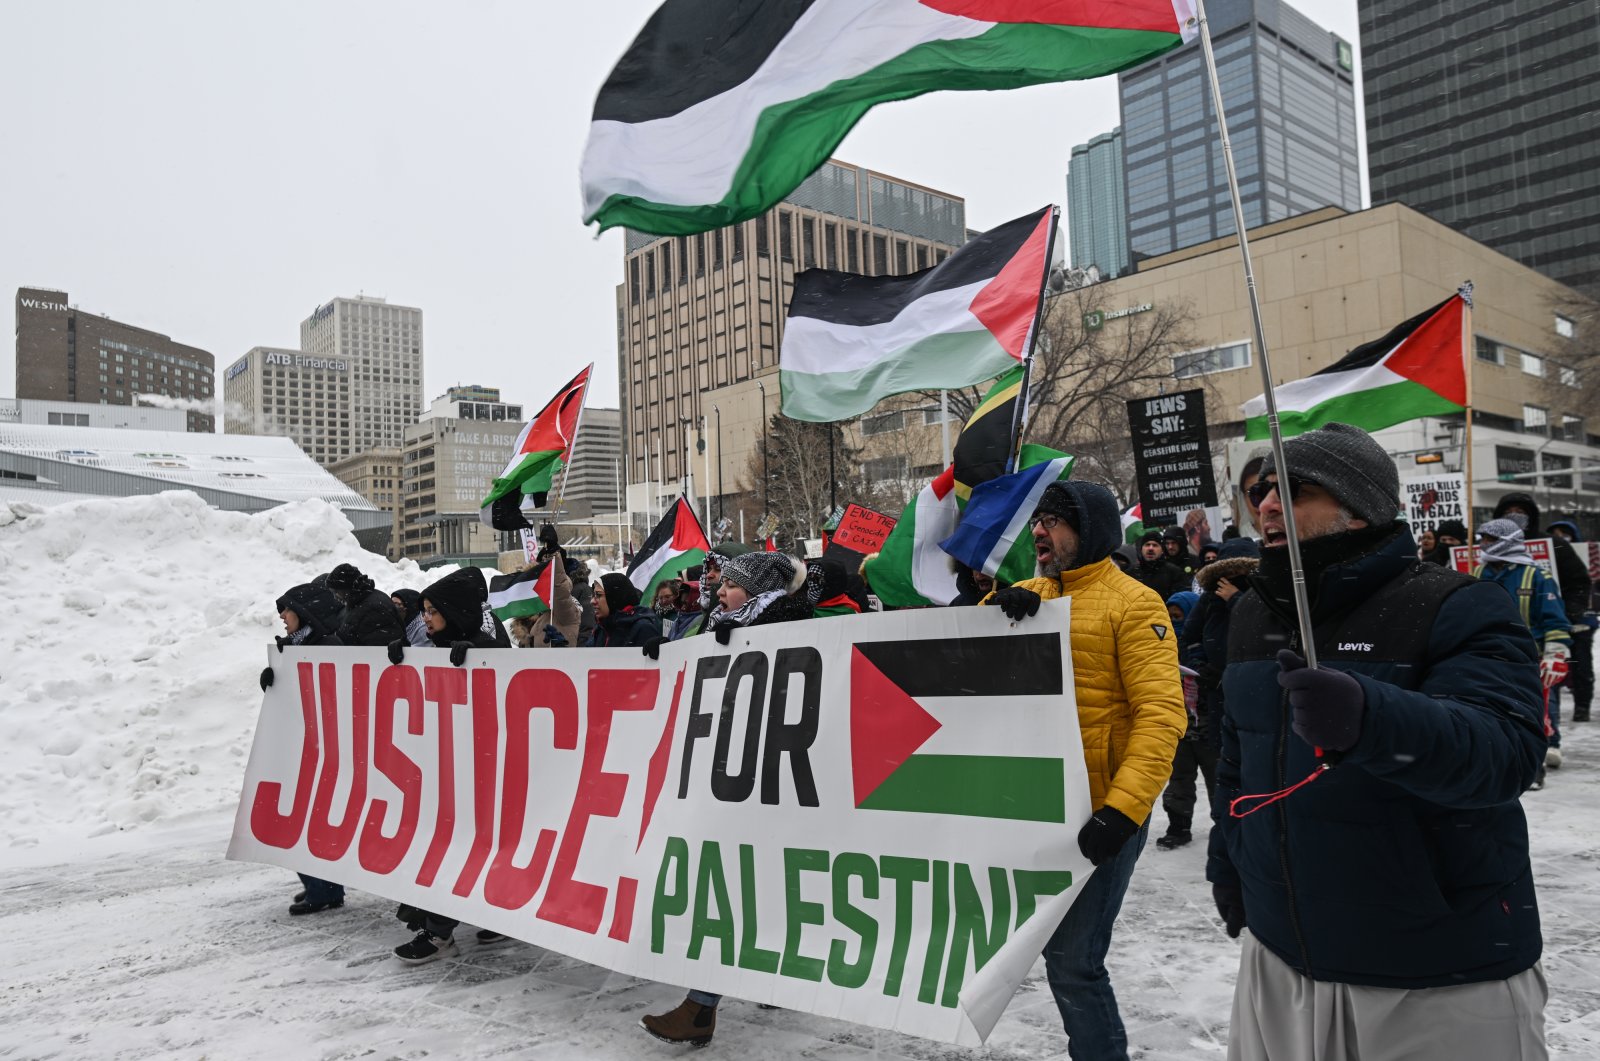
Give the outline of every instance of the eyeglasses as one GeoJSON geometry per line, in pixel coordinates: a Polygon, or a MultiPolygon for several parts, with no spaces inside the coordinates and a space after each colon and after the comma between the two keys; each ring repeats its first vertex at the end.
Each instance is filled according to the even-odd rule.
{"type": "Polygon", "coordinates": [[[1029,522],[1031,527],[1042,527],[1048,531],[1066,522],[1065,518],[1054,514],[1033,515],[1029,522]]]}
{"type": "Polygon", "coordinates": [[[430,605],[424,605],[420,610],[424,616],[437,616],[440,614],[435,608],[430,605]]]}
{"type": "MultiPolygon", "coordinates": [[[[1245,493],[1251,504],[1259,508],[1269,495],[1278,488],[1279,483],[1262,479],[1251,485],[1245,493]]],[[[1292,476],[1289,479],[1289,494],[1291,503],[1299,499],[1304,485],[1319,485],[1309,480],[1305,480],[1292,476]]]]}

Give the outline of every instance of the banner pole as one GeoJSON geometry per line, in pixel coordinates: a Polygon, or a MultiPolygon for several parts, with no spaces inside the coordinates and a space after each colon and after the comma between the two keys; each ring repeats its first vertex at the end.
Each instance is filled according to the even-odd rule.
{"type": "Polygon", "coordinates": [[[1465,544],[1470,547],[1475,540],[1475,526],[1473,506],[1473,495],[1475,487],[1473,444],[1474,398],[1473,385],[1474,377],[1473,300],[1473,283],[1469,279],[1458,288],[1458,294],[1462,300],[1462,337],[1466,388],[1465,421],[1463,438],[1465,482],[1465,522],[1469,539],[1465,544]]]}
{"type": "Polygon", "coordinates": [[[1010,439],[1005,468],[1006,474],[1014,473],[1028,421],[1028,409],[1034,353],[1038,341],[1048,293],[1060,214],[1059,206],[1051,204],[1044,270],[1036,312],[1022,360],[1023,373],[1016,402],[1014,406],[1010,439]]]}
{"type": "MultiPolygon", "coordinates": [[[[1276,473],[1280,484],[1287,484],[1290,480],[1258,294],[1248,244],[1245,219],[1225,116],[1220,86],[1204,0],[1194,0],[1210,91],[1216,116],[1250,308],[1276,473]]],[[[1284,515],[1294,603],[1298,618],[1302,654],[1310,669],[1318,666],[1303,564],[1291,497],[1285,497],[1281,488],[1279,495],[1284,515]]]]}

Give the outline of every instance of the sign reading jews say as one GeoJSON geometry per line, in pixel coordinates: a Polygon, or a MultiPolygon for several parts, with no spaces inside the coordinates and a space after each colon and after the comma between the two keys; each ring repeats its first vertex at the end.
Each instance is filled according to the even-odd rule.
{"type": "Polygon", "coordinates": [[[1193,509],[1217,505],[1216,487],[1209,448],[1203,390],[1197,389],[1174,394],[1130,400],[1127,407],[1143,521],[1147,527],[1180,524],[1182,515],[1193,509]]]}
{"type": "Polygon", "coordinates": [[[1092,811],[1068,665],[1070,601],[1062,598],[1014,627],[997,608],[911,610],[738,630],[727,647],[706,636],[662,645],[658,662],[625,648],[556,652],[473,648],[460,668],[440,649],[411,649],[393,666],[379,647],[268,650],[276,681],[265,693],[228,856],[282,866],[475,924],[627,974],[958,1043],[984,1040],[1091,871],[1074,838],[1092,811]]]}

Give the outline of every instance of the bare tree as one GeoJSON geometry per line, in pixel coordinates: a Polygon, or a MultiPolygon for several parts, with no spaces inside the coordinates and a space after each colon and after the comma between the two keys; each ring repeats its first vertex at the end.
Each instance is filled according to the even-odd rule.
{"type": "Polygon", "coordinates": [[[858,500],[865,503],[870,494],[860,472],[859,449],[849,443],[841,423],[812,423],[774,414],[764,439],[758,442],[738,483],[740,494],[733,507],[759,518],[764,494],[767,512],[777,524],[780,544],[787,546],[792,539],[819,537],[830,511],[830,499],[836,497],[839,505],[858,500]],[[833,474],[830,478],[829,435],[834,441],[833,474]],[[762,487],[764,473],[767,478],[765,492],[762,487]]]}
{"type": "MultiPolygon", "coordinates": [[[[1544,375],[1544,396],[1552,411],[1552,424],[1556,430],[1562,429],[1562,415],[1600,408],[1600,303],[1575,292],[1564,289],[1548,300],[1548,309],[1558,321],[1558,348],[1551,351],[1556,364],[1549,366],[1544,375]]],[[[1595,433],[1599,425],[1585,423],[1584,434],[1595,433]]]]}

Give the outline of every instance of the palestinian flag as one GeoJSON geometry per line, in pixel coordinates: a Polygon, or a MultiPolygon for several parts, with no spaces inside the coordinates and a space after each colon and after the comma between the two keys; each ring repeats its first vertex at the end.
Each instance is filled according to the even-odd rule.
{"type": "Polygon", "coordinates": [[[663,581],[680,575],[689,567],[702,563],[712,548],[690,504],[680,496],[633,557],[627,569],[628,580],[640,591],[642,603],[648,607],[653,600],[656,587],[663,581]]]}
{"type": "Polygon", "coordinates": [[[955,533],[941,544],[941,548],[971,569],[981,571],[1009,584],[1034,577],[1038,569],[1030,520],[1046,487],[1068,477],[1074,464],[1074,457],[1042,446],[1024,445],[1019,460],[1019,471],[983,481],[972,492],[955,533]]]}
{"type": "Polygon", "coordinates": [[[857,121],[875,104],[943,89],[991,90],[1098,77],[1129,68],[1191,39],[1198,31],[1188,0],[1055,0],[1026,3],[1015,0],[666,0],[650,18],[599,91],[581,169],[584,221],[664,235],[697,233],[754,217],[783,199],[827,159],[857,121]]]}
{"type": "Polygon", "coordinates": [[[531,526],[522,515],[524,497],[531,499],[533,507],[543,507],[556,475],[570,458],[572,444],[576,436],[587,387],[592,369],[591,364],[564,386],[522,430],[506,468],[494,481],[482,504],[480,518],[484,524],[502,530],[520,530],[531,526]]]}
{"type": "Polygon", "coordinates": [[[497,618],[506,621],[516,617],[535,616],[551,610],[554,601],[555,561],[546,563],[536,576],[533,569],[490,578],[488,603],[497,618]]]}
{"type": "Polygon", "coordinates": [[[1052,206],[984,233],[932,268],[904,276],[866,276],[829,270],[808,269],[795,277],[779,358],[783,415],[800,420],[826,423],[865,413],[883,398],[903,392],[968,387],[1017,367],[1029,346],[1053,249],[1059,210],[1052,206]]]}
{"type": "MultiPolygon", "coordinates": [[[[1284,436],[1301,434],[1335,421],[1373,431],[1426,416],[1439,416],[1463,411],[1467,401],[1463,341],[1464,302],[1458,294],[1406,321],[1381,338],[1355,348],[1336,363],[1312,375],[1274,388],[1284,436]]],[[[1264,395],[1245,402],[1246,441],[1270,437],[1264,395]]]]}
{"type": "Polygon", "coordinates": [[[1145,528],[1142,518],[1142,504],[1136,504],[1123,513],[1120,520],[1124,543],[1137,544],[1145,532],[1145,528]]]}
{"type": "Polygon", "coordinates": [[[1019,364],[999,377],[963,425],[953,450],[956,495],[961,503],[966,503],[976,485],[1004,474],[1011,451],[1013,422],[1022,384],[1023,368],[1019,364]]]}
{"type": "Polygon", "coordinates": [[[884,604],[893,607],[946,606],[960,593],[951,559],[938,545],[955,530],[960,517],[952,468],[948,468],[931,482],[906,506],[876,557],[864,568],[871,590],[884,604]]]}
{"type": "Polygon", "coordinates": [[[1066,824],[1064,758],[1037,754],[1056,746],[1049,718],[1061,708],[1041,698],[1064,696],[1062,635],[1057,632],[912,641],[858,642],[851,649],[850,704],[851,762],[854,804],[861,809],[962,815],[1066,824]]]}

